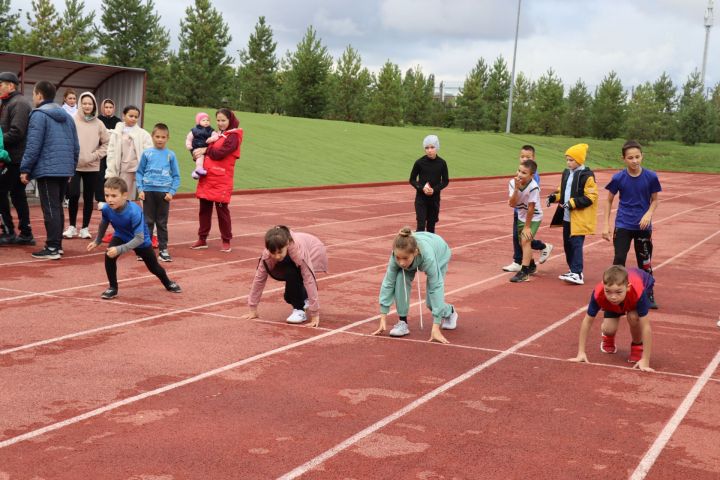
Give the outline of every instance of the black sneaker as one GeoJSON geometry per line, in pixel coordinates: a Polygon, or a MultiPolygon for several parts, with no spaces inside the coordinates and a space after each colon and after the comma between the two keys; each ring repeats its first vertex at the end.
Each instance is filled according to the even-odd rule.
{"type": "Polygon", "coordinates": [[[164,262],[172,262],[172,258],[169,253],[167,249],[163,249],[159,251],[158,257],[159,259],[164,262]]]}
{"type": "Polygon", "coordinates": [[[16,243],[17,238],[15,234],[9,234],[5,233],[1,235],[0,236],[0,246],[8,245],[12,245],[16,243]]]}
{"type": "Polygon", "coordinates": [[[529,273],[521,270],[521,271],[516,273],[509,281],[515,283],[529,281],[529,273]]]}
{"type": "Polygon", "coordinates": [[[652,309],[658,309],[659,307],[654,298],[654,293],[649,293],[648,296],[649,304],[649,308],[652,309]]]}
{"type": "Polygon", "coordinates": [[[118,293],[118,289],[116,288],[110,287],[104,291],[101,295],[101,299],[108,300],[117,297],[118,293]]]}
{"type": "Polygon", "coordinates": [[[531,275],[534,275],[537,271],[537,266],[534,261],[529,265],[528,269],[528,273],[531,275]]]}
{"type": "Polygon", "coordinates": [[[31,253],[32,258],[44,259],[48,259],[57,260],[61,258],[61,255],[57,249],[53,249],[46,247],[39,251],[31,253]]]}
{"type": "Polygon", "coordinates": [[[15,239],[14,243],[17,245],[26,245],[33,246],[37,243],[32,235],[33,234],[27,235],[22,235],[17,236],[15,239]]]}
{"type": "Polygon", "coordinates": [[[176,283],[174,282],[172,282],[164,288],[173,293],[181,293],[182,291],[181,287],[176,283]]]}

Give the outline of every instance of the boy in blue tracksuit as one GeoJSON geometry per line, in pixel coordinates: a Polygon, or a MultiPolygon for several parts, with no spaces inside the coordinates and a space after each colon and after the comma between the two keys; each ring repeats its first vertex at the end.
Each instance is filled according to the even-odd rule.
{"type": "Polygon", "coordinates": [[[179,285],[169,279],[166,272],[159,264],[152,248],[150,234],[142,210],[137,204],[127,201],[129,196],[127,183],[119,177],[111,177],[106,180],[104,188],[106,205],[102,210],[102,219],[95,239],[87,245],[87,251],[92,251],[100,244],[109,224],[115,228],[105,256],[105,268],[109,283],[109,287],[102,293],[101,298],[107,300],[114,298],[118,295],[117,266],[117,260],[119,256],[131,250],[142,259],[150,272],[157,276],[168,291],[175,293],[180,293],[181,289],[179,285]]]}
{"type": "Polygon", "coordinates": [[[145,150],[141,156],[136,174],[136,179],[138,191],[138,198],[143,201],[143,210],[148,228],[152,232],[157,226],[157,233],[159,253],[158,257],[161,261],[168,262],[172,261],[168,248],[168,237],[167,224],[169,215],[170,203],[180,184],[180,174],[177,160],[174,152],[166,148],[169,137],[169,128],[164,123],[159,123],[154,126],[151,134],[154,147],[145,150]]]}

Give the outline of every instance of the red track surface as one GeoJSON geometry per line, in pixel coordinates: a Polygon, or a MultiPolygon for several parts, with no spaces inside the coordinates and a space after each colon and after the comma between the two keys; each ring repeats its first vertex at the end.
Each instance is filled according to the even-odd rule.
{"type": "MultiPolygon", "coordinates": [[[[428,344],[430,313],[425,313],[425,331],[419,329],[417,305],[411,311],[411,336],[401,339],[368,336],[376,325],[377,295],[394,234],[404,224],[415,224],[411,190],[403,185],[236,196],[231,206],[236,237],[230,255],[219,252],[219,238],[211,238],[209,251],[188,250],[197,229],[195,200],[181,199],[172,204],[170,232],[174,262],[165,266],[185,292],[172,296],[130,255],[120,261],[120,297],[107,303],[98,297],[106,285],[101,253],[86,254],[84,240],[66,240],[61,261],[34,261],[29,248],[3,248],[0,257],[0,479],[124,479],[349,478],[467,479],[486,478],[587,478],[716,479],[720,477],[720,361],[717,288],[720,283],[720,234],[715,197],[719,176],[662,173],[662,199],[654,221],[657,311],[651,311],[654,339],[653,374],[631,370],[626,360],[630,342],[627,324],[620,324],[618,355],[602,355],[593,343],[599,342],[599,321],[594,325],[588,350],[592,364],[573,364],[563,360],[575,354],[579,323],[592,286],[612,258],[612,246],[597,235],[585,240],[586,286],[567,286],[556,278],[566,271],[560,230],[542,227],[539,237],[556,245],[554,254],[529,283],[513,285],[499,267],[509,262],[511,210],[506,205],[506,179],[453,183],[444,195],[438,232],[454,247],[447,283],[447,297],[460,313],[459,329],[446,334],[452,345],[428,344]],[[320,276],[321,329],[285,325],[287,313],[279,283],[268,282],[257,321],[240,320],[266,228],[279,222],[318,235],[329,247],[331,273],[320,276]]],[[[543,176],[546,191],[559,180],[558,175],[543,176]]],[[[43,223],[39,209],[31,211],[37,231],[43,223]]],[[[604,186],[611,172],[599,172],[598,183],[604,186]]]]}

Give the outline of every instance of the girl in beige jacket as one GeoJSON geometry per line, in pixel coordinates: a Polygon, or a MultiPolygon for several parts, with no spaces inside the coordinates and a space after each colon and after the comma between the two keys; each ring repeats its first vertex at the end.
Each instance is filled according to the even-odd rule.
{"type": "Polygon", "coordinates": [[[129,199],[135,200],[137,192],[135,178],[135,174],[143,151],[153,147],[151,135],[137,124],[140,116],[140,111],[138,107],[130,105],[124,108],[122,120],[111,133],[107,154],[107,167],[105,178],[119,177],[126,181],[128,187],[129,199]]]}

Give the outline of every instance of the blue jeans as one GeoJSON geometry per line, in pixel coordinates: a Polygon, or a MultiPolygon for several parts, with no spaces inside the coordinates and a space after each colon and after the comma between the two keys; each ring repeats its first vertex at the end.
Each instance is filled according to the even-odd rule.
{"type": "MultiPolygon", "coordinates": [[[[522,264],[522,249],[519,240],[517,227],[518,217],[516,209],[514,212],[513,225],[513,250],[514,248],[513,260],[515,263],[522,264]]],[[[534,239],[531,243],[531,248],[534,250],[542,250],[546,248],[546,244],[540,240],[534,239]]]]}
{"type": "Polygon", "coordinates": [[[566,261],[572,273],[582,274],[583,270],[583,248],[585,237],[584,235],[571,236],[571,226],[570,222],[563,221],[563,241],[566,259],[566,261]]]}

